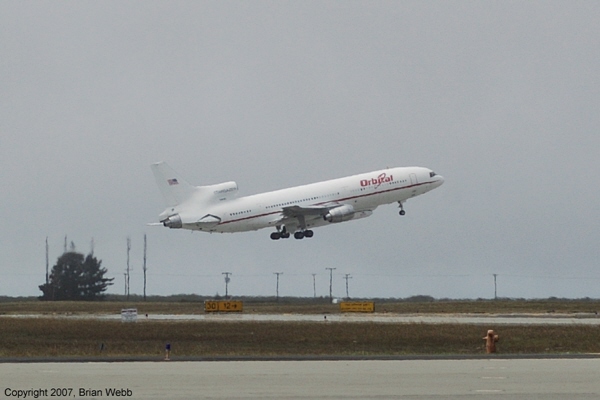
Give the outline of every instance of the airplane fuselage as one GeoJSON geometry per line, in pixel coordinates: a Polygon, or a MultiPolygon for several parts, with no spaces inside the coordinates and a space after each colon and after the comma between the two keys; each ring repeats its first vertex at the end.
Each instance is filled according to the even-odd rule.
{"type": "MultiPolygon", "coordinates": [[[[209,186],[195,187],[187,198],[179,204],[172,205],[161,214],[161,222],[167,227],[213,232],[242,232],[274,227],[280,232],[311,232],[307,237],[312,237],[311,228],[367,217],[380,205],[398,202],[401,206],[407,200],[427,192],[441,185],[445,179],[426,167],[396,167],[300,186],[242,197],[237,197],[237,185],[233,182],[209,186]]],[[[181,183],[182,179],[172,178],[166,172],[161,176],[157,175],[157,182],[161,179],[166,180],[171,185],[181,183]]]]}

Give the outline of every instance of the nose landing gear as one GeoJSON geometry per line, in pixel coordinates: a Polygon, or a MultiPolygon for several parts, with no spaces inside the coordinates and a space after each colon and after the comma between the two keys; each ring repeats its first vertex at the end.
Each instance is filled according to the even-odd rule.
{"type": "Polygon", "coordinates": [[[401,216],[403,216],[407,213],[404,210],[403,206],[403,202],[399,201],[399,203],[398,201],[400,209],[399,214],[401,216]]]}

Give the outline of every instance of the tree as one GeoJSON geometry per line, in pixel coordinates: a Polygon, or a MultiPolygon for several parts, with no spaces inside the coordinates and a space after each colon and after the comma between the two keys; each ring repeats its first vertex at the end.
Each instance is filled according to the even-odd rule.
{"type": "Polygon", "coordinates": [[[44,294],[38,298],[42,300],[99,300],[104,297],[103,293],[115,278],[104,278],[107,270],[101,267],[101,260],[99,260],[90,253],[86,256],[80,253],[73,251],[69,251],[60,256],[52,269],[48,283],[39,286],[39,288],[44,294]]]}

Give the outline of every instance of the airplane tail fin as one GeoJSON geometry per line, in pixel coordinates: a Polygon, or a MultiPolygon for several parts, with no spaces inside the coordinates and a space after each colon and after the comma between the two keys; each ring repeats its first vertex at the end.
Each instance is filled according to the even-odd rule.
{"type": "Polygon", "coordinates": [[[197,188],[188,183],[187,181],[180,177],[178,173],[173,170],[169,165],[164,162],[158,162],[151,165],[151,168],[160,191],[163,196],[167,206],[172,207],[180,204],[191,197],[196,192],[197,188]]]}

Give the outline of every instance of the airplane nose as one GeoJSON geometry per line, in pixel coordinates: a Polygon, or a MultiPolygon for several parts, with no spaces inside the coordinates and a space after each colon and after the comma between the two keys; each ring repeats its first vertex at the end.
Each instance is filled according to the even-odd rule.
{"type": "Polygon", "coordinates": [[[440,175],[436,175],[435,178],[436,178],[435,183],[436,187],[441,186],[444,182],[444,177],[440,175]]]}

